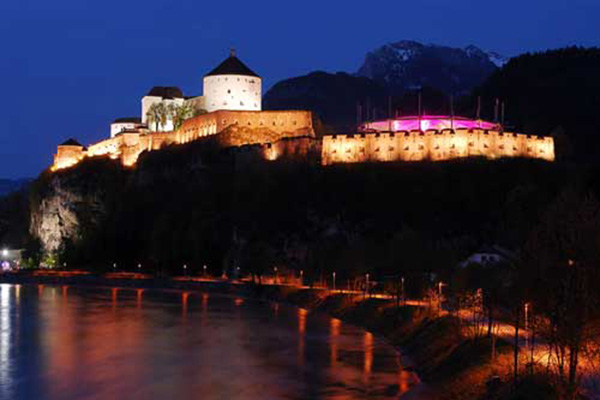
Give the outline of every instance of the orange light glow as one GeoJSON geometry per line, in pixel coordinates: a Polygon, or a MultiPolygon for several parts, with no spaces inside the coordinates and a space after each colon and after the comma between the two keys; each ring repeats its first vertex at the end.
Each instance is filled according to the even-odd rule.
{"type": "Polygon", "coordinates": [[[373,335],[369,332],[365,332],[364,337],[364,371],[366,375],[370,374],[372,370],[373,358],[373,335]]]}
{"type": "Polygon", "coordinates": [[[137,289],[136,292],[136,306],[139,310],[141,308],[142,302],[142,297],[144,290],[145,289],[137,289]]]}
{"type": "Polygon", "coordinates": [[[335,318],[331,318],[330,321],[330,363],[333,368],[337,365],[338,353],[338,338],[340,334],[341,321],[335,318]]]}
{"type": "Polygon", "coordinates": [[[306,323],[307,309],[298,308],[298,335],[299,333],[298,340],[298,362],[300,366],[304,365],[305,341],[306,323]]]}

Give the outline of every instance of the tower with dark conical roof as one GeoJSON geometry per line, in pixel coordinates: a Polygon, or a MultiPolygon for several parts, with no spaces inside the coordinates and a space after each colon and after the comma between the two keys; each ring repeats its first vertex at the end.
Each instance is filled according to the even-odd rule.
{"type": "Polygon", "coordinates": [[[204,101],[207,112],[222,110],[261,111],[262,81],[259,75],[254,72],[237,57],[234,49],[231,49],[229,57],[204,76],[204,101]]]}

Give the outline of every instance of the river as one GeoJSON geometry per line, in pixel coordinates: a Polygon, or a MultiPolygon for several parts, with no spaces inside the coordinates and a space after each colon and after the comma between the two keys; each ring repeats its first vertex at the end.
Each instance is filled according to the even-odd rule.
{"type": "Polygon", "coordinates": [[[415,375],[402,369],[400,357],[394,348],[370,333],[332,318],[282,304],[257,302],[242,298],[196,292],[165,291],[137,289],[1,284],[0,289],[0,399],[70,400],[75,399],[333,399],[397,399],[418,381],[415,375]]]}

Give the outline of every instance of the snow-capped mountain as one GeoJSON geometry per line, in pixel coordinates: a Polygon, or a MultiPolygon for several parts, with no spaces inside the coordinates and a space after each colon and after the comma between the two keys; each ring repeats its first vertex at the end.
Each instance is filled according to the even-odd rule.
{"type": "Polygon", "coordinates": [[[493,52],[486,52],[473,45],[462,48],[454,48],[436,45],[427,45],[414,41],[404,41],[387,44],[367,54],[364,63],[358,71],[358,75],[370,78],[389,88],[396,94],[426,86],[438,89],[446,93],[458,95],[466,94],[479,85],[491,74],[506,63],[507,59],[493,52]]]}

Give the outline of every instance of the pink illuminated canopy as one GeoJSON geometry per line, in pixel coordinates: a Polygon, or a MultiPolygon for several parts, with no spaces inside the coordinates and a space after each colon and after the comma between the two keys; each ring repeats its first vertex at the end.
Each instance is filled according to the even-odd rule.
{"type": "Polygon", "coordinates": [[[424,115],[420,117],[416,116],[410,116],[397,118],[390,120],[384,120],[366,123],[359,128],[360,131],[379,131],[383,132],[388,131],[408,131],[419,130],[423,131],[430,130],[459,129],[472,129],[495,130],[500,129],[500,124],[479,120],[470,119],[462,117],[457,117],[430,115],[424,115]]]}

